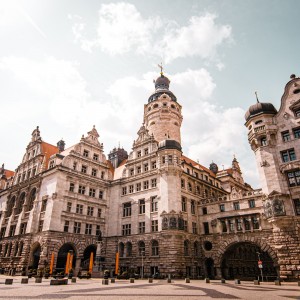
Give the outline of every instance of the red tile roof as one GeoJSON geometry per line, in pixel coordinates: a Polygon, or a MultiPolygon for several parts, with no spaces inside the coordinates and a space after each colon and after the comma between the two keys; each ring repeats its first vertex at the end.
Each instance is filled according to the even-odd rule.
{"type": "Polygon", "coordinates": [[[191,164],[192,164],[192,166],[197,168],[201,170],[201,169],[209,173],[212,177],[216,177],[216,174],[214,173],[209,169],[198,163],[183,155],[182,154],[182,158],[186,163],[191,164]]]}
{"type": "Polygon", "coordinates": [[[48,167],[48,163],[50,158],[53,154],[59,153],[59,151],[58,147],[50,144],[43,141],[41,144],[41,148],[42,152],[45,156],[45,164],[46,168],[48,167]]]}

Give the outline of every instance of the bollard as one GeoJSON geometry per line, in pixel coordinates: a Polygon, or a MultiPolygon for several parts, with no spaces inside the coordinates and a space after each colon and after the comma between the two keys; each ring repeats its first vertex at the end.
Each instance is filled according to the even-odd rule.
{"type": "Polygon", "coordinates": [[[76,277],[72,277],[71,281],[72,283],[76,283],[76,277]]]}
{"type": "Polygon", "coordinates": [[[42,278],[40,277],[36,277],[35,279],[35,283],[42,283],[42,278]]]}
{"type": "Polygon", "coordinates": [[[190,283],[190,278],[185,278],[185,283],[190,283]]]}
{"type": "Polygon", "coordinates": [[[68,279],[51,279],[50,281],[50,285],[67,285],[68,283],[68,279]]]}
{"type": "Polygon", "coordinates": [[[171,283],[171,278],[167,278],[167,283],[171,283]]]}
{"type": "Polygon", "coordinates": [[[115,278],[111,278],[111,283],[115,283],[115,278]]]}
{"type": "Polygon", "coordinates": [[[28,278],[22,278],[21,280],[21,284],[28,284],[28,278]]]}
{"type": "Polygon", "coordinates": [[[148,283],[153,283],[153,278],[148,278],[148,283]]]}
{"type": "Polygon", "coordinates": [[[109,284],[109,280],[107,279],[102,279],[102,285],[108,285],[109,284]]]}
{"type": "Polygon", "coordinates": [[[235,279],[235,284],[240,284],[241,283],[239,279],[235,279]]]}
{"type": "Polygon", "coordinates": [[[130,283],[134,283],[134,278],[130,278],[129,281],[130,279],[130,283]]]}
{"type": "Polygon", "coordinates": [[[226,280],[225,279],[221,279],[221,283],[224,284],[226,283],[226,280]]]}
{"type": "Polygon", "coordinates": [[[258,280],[254,280],[254,285],[260,285],[260,281],[258,280]]]}
{"type": "Polygon", "coordinates": [[[205,278],[205,283],[210,283],[210,279],[209,278],[205,278]]]}
{"type": "Polygon", "coordinates": [[[5,279],[5,285],[9,285],[13,284],[13,279],[5,279]]]}

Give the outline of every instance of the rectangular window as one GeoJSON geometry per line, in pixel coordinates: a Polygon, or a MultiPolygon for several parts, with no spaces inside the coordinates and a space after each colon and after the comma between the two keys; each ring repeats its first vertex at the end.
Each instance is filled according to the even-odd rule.
{"type": "Polygon", "coordinates": [[[80,194],[85,194],[85,186],[83,186],[79,185],[78,192],[80,194]]]}
{"type": "Polygon", "coordinates": [[[183,222],[184,231],[186,231],[187,233],[188,229],[188,222],[189,221],[185,220],[183,222]]]}
{"type": "Polygon", "coordinates": [[[81,172],[86,174],[87,172],[87,166],[83,165],[82,164],[81,172]]]}
{"type": "Polygon", "coordinates": [[[98,208],[97,215],[98,218],[101,218],[102,214],[102,209],[98,208]]]}
{"type": "Polygon", "coordinates": [[[237,220],[236,218],[236,225],[237,231],[242,231],[242,221],[239,217],[237,220]]]}
{"type": "Polygon", "coordinates": [[[173,159],[172,155],[168,155],[168,163],[170,163],[171,164],[173,160],[173,159]]]}
{"type": "Polygon", "coordinates": [[[248,218],[244,218],[243,220],[244,222],[244,226],[246,231],[252,230],[251,229],[251,227],[250,222],[248,218]]]}
{"type": "Polygon", "coordinates": [[[133,185],[129,185],[129,193],[133,193],[134,189],[134,186],[133,185]]]}
{"type": "Polygon", "coordinates": [[[77,204],[76,207],[76,213],[81,214],[83,214],[83,205],[79,204],[77,204]]]}
{"type": "Polygon", "coordinates": [[[105,193],[101,190],[99,190],[99,199],[103,199],[103,195],[105,193]]]}
{"type": "Polygon", "coordinates": [[[203,207],[202,210],[203,215],[206,215],[207,213],[207,207],[203,207]]]}
{"type": "Polygon", "coordinates": [[[90,235],[92,234],[92,224],[86,224],[85,233],[85,234],[90,235]]]}
{"type": "Polygon", "coordinates": [[[249,206],[249,208],[254,208],[255,206],[255,200],[254,199],[250,199],[248,202],[249,206]]]}
{"type": "Polygon", "coordinates": [[[183,179],[181,179],[181,188],[183,188],[184,190],[185,186],[185,180],[183,179]]]}
{"type": "Polygon", "coordinates": [[[293,131],[294,137],[295,139],[299,139],[300,137],[300,127],[296,128],[294,128],[293,131]]]}
{"type": "Polygon", "coordinates": [[[290,141],[290,135],[289,131],[283,131],[285,132],[281,132],[283,142],[284,141],[285,142],[290,141]]]}
{"type": "Polygon", "coordinates": [[[77,162],[73,162],[73,170],[76,170],[77,168],[77,162]]]}
{"type": "Polygon", "coordinates": [[[125,224],[123,225],[122,226],[122,234],[123,236],[130,235],[131,233],[131,224],[125,224]]]}
{"type": "Polygon", "coordinates": [[[157,232],[158,230],[158,220],[152,220],[151,227],[151,231],[153,232],[157,232]]]}
{"type": "Polygon", "coordinates": [[[165,156],[162,156],[162,164],[165,164],[166,161],[165,156]]]}
{"type": "Polygon", "coordinates": [[[196,204],[195,200],[191,200],[191,213],[193,216],[196,212],[196,204]]]}
{"type": "Polygon", "coordinates": [[[74,192],[75,186],[75,184],[74,183],[70,183],[69,190],[70,192],[74,192]]]}
{"type": "Polygon", "coordinates": [[[221,222],[222,230],[223,234],[225,232],[227,232],[227,226],[225,220],[223,220],[221,222]]]}
{"type": "Polygon", "coordinates": [[[144,166],[144,170],[145,172],[148,171],[148,167],[149,169],[148,164],[149,163],[145,163],[144,166]]]}
{"type": "Polygon", "coordinates": [[[141,157],[141,151],[138,151],[137,153],[137,157],[141,157]]]}
{"type": "Polygon", "coordinates": [[[123,217],[126,217],[131,216],[131,203],[129,202],[125,203],[123,205],[123,217]]]}
{"type": "Polygon", "coordinates": [[[72,204],[71,202],[67,202],[67,212],[71,212],[72,204]]]}
{"type": "Polygon", "coordinates": [[[196,171],[195,173],[195,177],[198,178],[199,178],[199,175],[196,171]]]}
{"type": "Polygon", "coordinates": [[[80,234],[81,228],[81,223],[79,222],[74,222],[74,233],[76,234],[80,234]]]}
{"type": "Polygon", "coordinates": [[[158,203],[157,196],[153,196],[152,198],[151,196],[151,212],[159,211],[158,210],[158,203]]]}
{"type": "Polygon", "coordinates": [[[209,223],[207,222],[203,222],[204,234],[208,235],[209,233],[209,223]]]}
{"type": "Polygon", "coordinates": [[[144,150],[144,154],[147,155],[148,155],[149,151],[148,152],[148,148],[145,148],[144,150]]]}
{"type": "Polygon", "coordinates": [[[182,204],[181,202],[182,206],[182,211],[185,212],[188,210],[186,209],[187,203],[187,199],[184,197],[182,197],[182,202],[181,200],[182,204]]]}
{"type": "Polygon", "coordinates": [[[98,161],[99,157],[99,155],[95,153],[93,155],[93,159],[94,161],[98,161]]]}
{"type": "Polygon", "coordinates": [[[139,214],[145,214],[145,199],[140,199],[139,202],[139,214]]]}
{"type": "Polygon", "coordinates": [[[220,211],[221,212],[225,212],[225,204],[221,204],[219,205],[220,211]]]}
{"type": "Polygon", "coordinates": [[[136,191],[141,191],[141,183],[137,183],[136,186],[136,191]]]}
{"type": "Polygon", "coordinates": [[[144,190],[148,189],[149,187],[149,181],[144,181],[143,184],[144,190]]]}
{"type": "Polygon", "coordinates": [[[44,220],[41,220],[39,221],[38,232],[42,232],[43,228],[43,226],[44,220]]]}
{"type": "Polygon", "coordinates": [[[130,176],[134,176],[134,169],[132,169],[134,168],[130,169],[129,174],[130,172],[130,176]]]}
{"type": "Polygon", "coordinates": [[[20,228],[20,234],[26,234],[27,223],[21,223],[20,228]]]}
{"type": "Polygon", "coordinates": [[[139,231],[140,235],[141,233],[145,233],[145,222],[139,222],[139,231]]]}
{"type": "Polygon", "coordinates": [[[93,216],[94,211],[94,207],[88,206],[87,209],[87,215],[89,216],[93,216]]]}
{"type": "Polygon", "coordinates": [[[151,187],[154,188],[157,186],[157,180],[158,179],[154,178],[152,179],[151,180],[151,187]]]}
{"type": "Polygon", "coordinates": [[[239,202],[235,202],[233,203],[234,209],[235,210],[240,210],[240,206],[239,202]]]}
{"type": "Polygon", "coordinates": [[[14,236],[15,234],[16,225],[11,225],[10,228],[9,232],[9,236],[14,236]]]}
{"type": "Polygon", "coordinates": [[[300,215],[300,199],[293,199],[294,204],[296,213],[298,215],[300,215]]]}
{"type": "Polygon", "coordinates": [[[151,164],[152,169],[156,169],[156,161],[152,161],[151,164]]]}
{"type": "Polygon", "coordinates": [[[287,150],[281,152],[282,161],[285,162],[296,160],[296,157],[294,149],[291,149],[287,150]]]}
{"type": "Polygon", "coordinates": [[[83,152],[83,156],[86,157],[88,157],[89,153],[89,151],[88,150],[84,150],[83,152]]]}
{"type": "Polygon", "coordinates": [[[90,188],[89,191],[89,196],[91,197],[95,197],[96,191],[94,188],[90,188]]]}
{"type": "Polygon", "coordinates": [[[259,222],[257,217],[255,216],[253,217],[251,217],[253,229],[259,229],[259,222]]]}
{"type": "Polygon", "coordinates": [[[96,236],[99,236],[101,232],[100,225],[96,225],[96,236]]]}
{"type": "Polygon", "coordinates": [[[64,232],[68,232],[69,230],[69,222],[67,219],[64,224],[64,232]]]}
{"type": "Polygon", "coordinates": [[[101,173],[101,179],[104,179],[105,175],[105,172],[103,170],[101,173]]]}
{"type": "Polygon", "coordinates": [[[43,199],[45,200],[42,200],[41,211],[42,212],[46,211],[47,203],[47,199],[43,199]]]}
{"type": "Polygon", "coordinates": [[[229,230],[230,232],[234,232],[235,230],[234,224],[233,220],[229,219],[231,220],[228,220],[229,230]]]}
{"type": "Polygon", "coordinates": [[[127,187],[123,187],[122,190],[122,195],[126,195],[127,193],[127,187]]]}
{"type": "Polygon", "coordinates": [[[296,170],[298,171],[293,171],[287,172],[287,174],[289,186],[293,187],[294,186],[299,186],[300,184],[300,170],[296,170]]]}
{"type": "Polygon", "coordinates": [[[52,160],[51,159],[49,167],[50,169],[53,168],[54,168],[55,164],[55,162],[56,161],[52,160]]]}
{"type": "Polygon", "coordinates": [[[97,175],[97,170],[94,168],[92,168],[91,176],[92,175],[94,177],[98,176],[97,175]]]}
{"type": "Polygon", "coordinates": [[[192,222],[192,230],[193,234],[197,234],[197,223],[196,222],[192,222]]]}
{"type": "Polygon", "coordinates": [[[6,227],[2,227],[1,230],[0,234],[0,238],[4,238],[5,237],[6,227]]]}
{"type": "Polygon", "coordinates": [[[140,174],[141,172],[141,166],[138,166],[137,169],[137,174],[140,174]]]}

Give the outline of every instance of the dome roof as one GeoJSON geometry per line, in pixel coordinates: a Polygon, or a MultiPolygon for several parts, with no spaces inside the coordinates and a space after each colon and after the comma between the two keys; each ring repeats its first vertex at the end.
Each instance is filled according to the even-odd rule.
{"type": "Polygon", "coordinates": [[[180,143],[174,140],[170,140],[166,139],[167,140],[164,140],[160,142],[159,143],[158,148],[159,150],[168,149],[175,149],[181,151],[182,149],[180,143]]]}
{"type": "Polygon", "coordinates": [[[247,111],[245,115],[245,120],[247,121],[251,118],[257,115],[264,114],[271,114],[275,115],[277,112],[276,108],[270,103],[263,103],[259,102],[251,106],[250,107],[247,111]]]}
{"type": "Polygon", "coordinates": [[[148,100],[148,104],[149,103],[157,99],[163,94],[167,94],[172,100],[176,102],[177,100],[176,96],[169,90],[170,81],[162,72],[161,74],[154,82],[155,86],[155,90],[150,96],[148,100]]]}

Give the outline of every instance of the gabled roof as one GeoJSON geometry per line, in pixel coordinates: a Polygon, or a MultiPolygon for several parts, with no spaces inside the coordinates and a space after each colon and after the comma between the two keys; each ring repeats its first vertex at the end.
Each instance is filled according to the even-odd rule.
{"type": "Polygon", "coordinates": [[[207,172],[208,173],[213,177],[216,177],[216,174],[214,173],[209,169],[198,163],[183,155],[182,154],[182,158],[187,164],[191,164],[194,167],[207,172]]]}
{"type": "Polygon", "coordinates": [[[42,152],[45,156],[45,165],[47,168],[49,160],[51,156],[57,153],[59,153],[59,151],[58,147],[50,144],[43,141],[41,143],[41,148],[42,152]]]}

